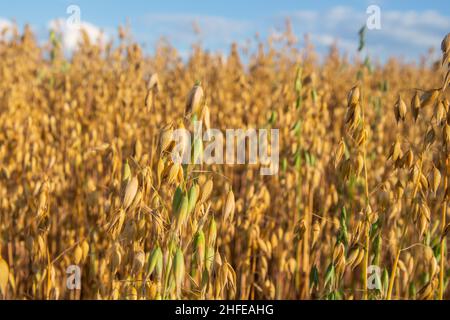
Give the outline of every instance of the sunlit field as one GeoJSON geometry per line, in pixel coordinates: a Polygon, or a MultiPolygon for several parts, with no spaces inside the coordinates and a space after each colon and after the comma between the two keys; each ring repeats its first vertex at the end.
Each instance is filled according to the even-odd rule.
{"type": "Polygon", "coordinates": [[[449,92],[450,35],[442,34],[441,51],[413,64],[393,58],[380,62],[368,58],[361,52],[351,52],[351,58],[334,47],[321,59],[307,38],[302,46],[294,43],[289,29],[280,39],[256,42],[254,53],[244,58],[236,44],[223,56],[194,45],[191,56],[183,59],[171,44],[161,41],[151,55],[134,42],[127,29],[120,28],[110,44],[93,43],[86,34],[77,51],[67,55],[56,32],[41,44],[28,28],[0,41],[0,298],[7,299],[394,299],[450,299],[447,239],[449,217],[450,131],[449,92]],[[203,129],[279,129],[279,147],[279,163],[275,174],[261,175],[262,164],[242,163],[228,164],[196,162],[211,141],[195,139],[189,164],[174,162],[172,134],[177,128],[193,131],[193,121],[200,121],[203,129]]]}

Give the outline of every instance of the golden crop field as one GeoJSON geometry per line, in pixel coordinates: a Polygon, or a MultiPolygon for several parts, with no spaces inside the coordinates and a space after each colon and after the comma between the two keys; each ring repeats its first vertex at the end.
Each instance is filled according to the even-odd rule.
{"type": "MultiPolygon", "coordinates": [[[[150,56],[121,29],[114,45],[99,46],[85,37],[79,49],[68,58],[54,33],[46,44],[39,44],[29,28],[0,43],[0,297],[4,299],[429,299],[450,299],[447,236],[449,229],[450,120],[449,93],[450,35],[442,35],[440,61],[426,55],[420,64],[408,64],[393,58],[382,64],[362,59],[350,60],[333,47],[321,63],[310,43],[298,50],[287,35],[282,43],[263,42],[255,54],[244,62],[235,44],[225,57],[195,46],[190,59],[182,60],[174,47],[163,41],[150,56]],[[203,128],[279,129],[279,169],[275,175],[260,175],[260,164],[182,164],[172,161],[172,133],[181,127],[191,131],[193,120],[201,120],[203,128]],[[69,286],[76,275],[82,283],[69,286]]],[[[196,141],[193,155],[207,147],[207,141],[196,141]]]]}

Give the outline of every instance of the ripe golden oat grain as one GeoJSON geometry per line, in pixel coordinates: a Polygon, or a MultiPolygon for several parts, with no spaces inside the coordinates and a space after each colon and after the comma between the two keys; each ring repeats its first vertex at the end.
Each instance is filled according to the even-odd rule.
{"type": "MultiPolygon", "coordinates": [[[[394,59],[368,67],[366,63],[348,61],[334,48],[320,65],[310,45],[298,50],[289,34],[282,48],[269,41],[244,65],[235,44],[226,59],[196,46],[188,61],[181,60],[175,49],[162,42],[153,56],[144,57],[140,47],[120,31],[119,46],[100,47],[86,38],[71,58],[65,58],[56,39],[47,46],[39,46],[28,28],[23,35],[17,33],[9,40],[0,40],[0,274],[0,299],[446,299],[450,298],[447,248],[450,157],[449,67],[450,35],[442,40],[442,63],[417,66],[402,63],[394,59]],[[280,172],[271,176],[260,176],[257,165],[174,164],[171,154],[175,146],[171,138],[175,129],[191,129],[194,120],[202,120],[202,129],[253,128],[280,129],[280,172]],[[81,268],[81,292],[66,287],[67,270],[73,264],[81,268]],[[375,289],[368,281],[373,265],[379,267],[375,289]]],[[[194,148],[192,158],[198,158],[198,149],[194,148]]]]}

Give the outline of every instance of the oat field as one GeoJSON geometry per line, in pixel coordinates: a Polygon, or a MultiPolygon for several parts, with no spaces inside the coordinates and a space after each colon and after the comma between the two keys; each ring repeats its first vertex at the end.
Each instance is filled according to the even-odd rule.
{"type": "MultiPolygon", "coordinates": [[[[114,45],[99,46],[86,36],[78,50],[68,57],[63,51],[57,36],[53,33],[46,44],[39,44],[29,28],[22,33],[16,32],[11,40],[0,40],[0,299],[446,299],[450,299],[447,236],[449,229],[450,120],[449,95],[450,35],[443,35],[439,60],[425,55],[420,63],[410,65],[394,58],[379,64],[357,53],[354,60],[342,55],[334,46],[321,62],[308,40],[300,50],[288,38],[276,44],[266,41],[246,60],[235,44],[224,57],[195,46],[189,59],[181,59],[175,48],[162,40],[150,56],[120,28],[114,45]],[[260,176],[260,165],[183,164],[173,163],[171,133],[178,128],[191,129],[193,119],[201,120],[204,128],[264,128],[279,129],[279,169],[275,175],[260,176]]],[[[196,146],[206,148],[200,140],[196,146]]]]}

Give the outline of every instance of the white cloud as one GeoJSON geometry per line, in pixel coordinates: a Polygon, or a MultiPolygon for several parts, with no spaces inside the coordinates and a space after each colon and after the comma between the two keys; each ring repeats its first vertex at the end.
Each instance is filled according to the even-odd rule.
{"type": "Polygon", "coordinates": [[[108,40],[108,36],[98,27],[88,22],[81,21],[79,26],[69,25],[64,18],[60,18],[52,20],[48,23],[48,29],[60,33],[62,37],[62,41],[63,47],[65,51],[72,51],[76,49],[82,39],[82,32],[85,31],[88,36],[90,41],[96,43],[103,45],[108,40]]]}
{"type": "Polygon", "coordinates": [[[243,42],[248,35],[250,30],[252,30],[252,22],[234,19],[219,16],[188,14],[182,13],[160,14],[152,14],[146,14],[140,22],[147,32],[145,35],[146,40],[154,41],[161,36],[167,37],[170,42],[177,47],[185,51],[194,43],[200,40],[213,50],[226,48],[234,41],[243,42]],[[195,34],[194,29],[194,25],[198,27],[199,34],[195,34]]]}
{"type": "MultiPolygon", "coordinates": [[[[419,55],[424,53],[431,47],[438,48],[441,40],[450,28],[450,18],[432,10],[422,11],[408,11],[384,10],[381,4],[381,30],[367,30],[366,37],[366,47],[369,53],[384,58],[393,55],[400,55],[407,58],[416,59],[419,55]]],[[[307,33],[311,34],[311,38],[318,47],[333,44],[336,40],[340,48],[350,52],[355,52],[358,45],[358,31],[366,22],[368,16],[365,11],[346,6],[337,6],[323,12],[307,10],[288,14],[292,19],[294,30],[297,34],[307,33]]]]}
{"type": "MultiPolygon", "coordinates": [[[[358,9],[345,5],[339,5],[323,10],[310,9],[286,12],[275,12],[257,20],[241,19],[209,15],[178,13],[150,14],[144,15],[142,19],[137,21],[140,28],[138,37],[152,46],[162,35],[178,49],[186,54],[190,51],[191,45],[200,41],[205,47],[214,51],[228,49],[230,44],[235,41],[246,47],[246,40],[251,39],[257,33],[263,37],[270,36],[275,40],[284,33],[285,17],[290,18],[295,36],[300,40],[304,34],[309,34],[312,41],[319,53],[325,53],[330,45],[337,44],[341,51],[347,52],[351,55],[356,54],[359,43],[358,31],[366,23],[368,16],[365,6],[358,9]],[[202,32],[195,34],[193,26],[195,22],[202,32]]],[[[407,10],[403,11],[383,9],[389,3],[381,0],[367,0],[367,6],[374,4],[380,6],[381,20],[381,30],[367,30],[365,50],[374,58],[378,57],[384,60],[391,56],[400,56],[410,60],[417,60],[421,54],[425,54],[430,47],[439,47],[441,40],[450,28],[450,18],[439,12],[431,10],[423,11],[407,10]]]]}
{"type": "Polygon", "coordinates": [[[337,43],[337,47],[347,52],[354,52],[358,49],[358,44],[356,42],[343,39],[339,39],[329,34],[319,34],[312,33],[310,36],[311,41],[316,44],[327,47],[329,47],[337,43]]]}
{"type": "Polygon", "coordinates": [[[0,18],[0,30],[2,30],[6,28],[11,28],[13,26],[12,22],[6,19],[2,18],[0,18]]]}
{"type": "Polygon", "coordinates": [[[10,36],[11,36],[11,30],[14,26],[14,24],[10,21],[6,19],[2,18],[0,18],[0,40],[7,38],[10,36]]]}
{"type": "Polygon", "coordinates": [[[248,22],[217,16],[186,14],[178,14],[152,14],[146,15],[146,24],[151,25],[159,24],[166,25],[168,24],[186,27],[187,26],[191,26],[194,22],[199,24],[200,31],[206,33],[210,33],[221,32],[219,33],[238,32],[248,26],[248,22]]]}
{"type": "Polygon", "coordinates": [[[450,28],[450,22],[449,18],[441,15],[438,12],[430,10],[421,12],[409,11],[404,12],[398,11],[388,11],[383,14],[382,10],[382,17],[389,23],[395,22],[396,24],[401,26],[415,28],[419,27],[442,28],[450,28]]]}
{"type": "Polygon", "coordinates": [[[319,13],[315,11],[309,10],[305,10],[301,11],[297,11],[291,14],[291,17],[297,21],[303,24],[308,24],[308,25],[316,23],[317,20],[319,16],[319,13]]]}
{"type": "Polygon", "coordinates": [[[332,8],[327,12],[326,13],[326,17],[325,22],[329,21],[330,22],[334,24],[337,24],[341,22],[345,22],[348,18],[353,16],[353,18],[355,13],[354,11],[351,7],[341,6],[337,6],[332,8]]]}

